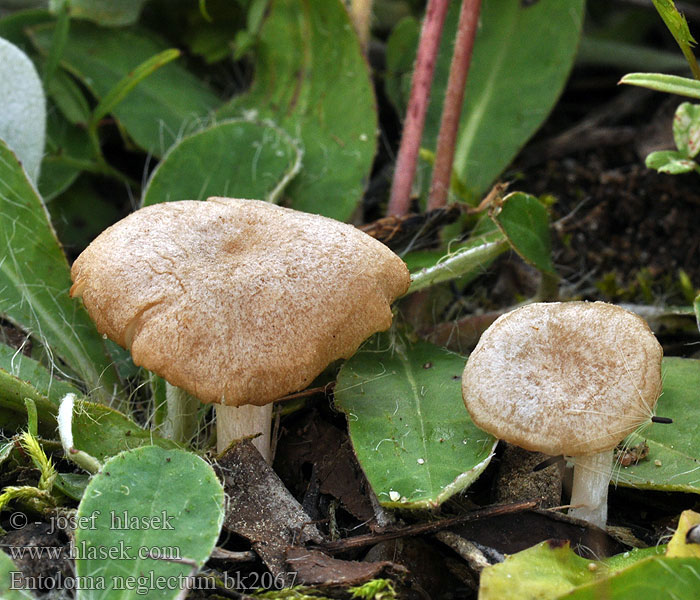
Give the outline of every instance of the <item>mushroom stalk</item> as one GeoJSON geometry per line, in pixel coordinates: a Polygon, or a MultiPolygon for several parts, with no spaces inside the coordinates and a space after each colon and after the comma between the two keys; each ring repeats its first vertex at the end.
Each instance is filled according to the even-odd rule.
{"type": "Polygon", "coordinates": [[[166,382],[166,394],[167,414],[163,424],[163,431],[165,436],[176,442],[189,444],[196,433],[197,429],[197,414],[200,403],[198,399],[179,387],[170,384],[166,382]]]}
{"type": "Polygon", "coordinates": [[[614,451],[612,449],[597,453],[579,456],[575,458],[573,487],[570,504],[578,507],[570,509],[569,516],[584,520],[604,529],[607,521],[607,503],[608,489],[613,467],[614,451]]]}
{"type": "Polygon", "coordinates": [[[238,406],[216,405],[217,451],[221,453],[234,441],[260,433],[252,442],[269,465],[272,459],[270,445],[271,435],[272,403],[262,406],[246,405],[238,406]]]}

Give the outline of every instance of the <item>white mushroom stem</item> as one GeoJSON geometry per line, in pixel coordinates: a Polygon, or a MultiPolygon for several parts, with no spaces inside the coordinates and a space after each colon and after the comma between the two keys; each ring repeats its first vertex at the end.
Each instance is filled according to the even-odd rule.
{"type": "Polygon", "coordinates": [[[197,431],[197,414],[200,403],[198,399],[182,389],[178,387],[166,382],[166,394],[167,414],[163,423],[163,432],[166,437],[180,443],[190,444],[197,431]]]}
{"type": "Polygon", "coordinates": [[[255,446],[269,464],[272,458],[270,444],[271,437],[272,403],[262,406],[245,405],[237,406],[216,405],[217,449],[219,453],[223,452],[232,442],[252,435],[261,434],[252,441],[255,446]]]}
{"type": "Polygon", "coordinates": [[[614,451],[610,449],[603,452],[575,457],[573,486],[570,504],[579,507],[570,509],[569,515],[579,519],[585,520],[601,528],[605,529],[607,518],[607,505],[608,489],[613,467],[614,451]]]}

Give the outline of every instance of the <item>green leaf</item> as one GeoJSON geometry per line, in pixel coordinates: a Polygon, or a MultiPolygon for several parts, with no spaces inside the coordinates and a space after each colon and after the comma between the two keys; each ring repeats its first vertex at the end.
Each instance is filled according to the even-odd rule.
{"type": "Polygon", "coordinates": [[[377,114],[368,68],[343,3],[338,0],[275,0],[261,29],[256,47],[255,81],[247,93],[235,98],[220,111],[220,116],[254,116],[257,120],[270,119],[292,135],[300,138],[304,149],[304,168],[285,191],[295,209],[321,214],[341,220],[347,220],[358,205],[368,178],[376,147],[377,114]]]}
{"type": "Polygon", "coordinates": [[[689,97],[696,99],[700,99],[700,81],[678,76],[655,73],[631,73],[624,76],[618,83],[633,85],[650,89],[689,97]]]}
{"type": "Polygon", "coordinates": [[[695,315],[699,331],[700,329],[700,293],[695,299],[693,305],[695,315]]]}
{"type": "Polygon", "coordinates": [[[202,200],[214,196],[276,200],[286,185],[301,168],[302,152],[293,139],[284,131],[269,122],[260,123],[242,120],[231,120],[222,122],[184,138],[169,150],[152,175],[144,192],[142,206],[168,201],[187,199],[202,200]]]}
{"type": "Polygon", "coordinates": [[[399,115],[404,115],[407,107],[407,101],[410,95],[411,77],[417,48],[420,36],[420,24],[414,17],[405,17],[395,26],[387,42],[386,57],[385,92],[397,111],[399,115]]]}
{"type": "Polygon", "coordinates": [[[461,389],[461,377],[465,364],[465,358],[423,341],[411,346],[382,334],[373,338],[340,369],[335,390],[336,406],[347,415],[352,443],[359,462],[380,502],[389,507],[416,508],[434,507],[471,484],[485,468],[490,460],[496,440],[473,425],[463,403],[461,389]]]}
{"type": "Polygon", "coordinates": [[[671,558],[663,556],[647,558],[615,573],[610,577],[584,586],[573,591],[566,596],[566,600],[598,600],[602,598],[609,600],[637,600],[651,598],[671,598],[675,600],[695,600],[700,582],[700,558],[671,558]]]}
{"type": "Polygon", "coordinates": [[[645,441],[649,448],[649,453],[646,459],[628,467],[617,467],[613,475],[613,481],[620,485],[655,490],[700,493],[700,402],[697,391],[700,387],[700,360],[666,357],[663,362],[663,389],[656,408],[656,414],[673,419],[673,424],[656,424],[627,438],[626,443],[633,446],[645,441]]]}
{"type": "MultiPolygon", "coordinates": [[[[72,18],[91,20],[103,26],[116,26],[131,25],[137,21],[143,6],[147,0],[70,0],[70,14],[72,18]]],[[[67,0],[49,0],[49,7],[52,12],[57,12],[65,4],[67,0]]]]}
{"type": "MultiPolygon", "coordinates": [[[[67,120],[51,104],[47,118],[47,133],[46,150],[42,162],[42,167],[39,182],[39,191],[45,202],[49,202],[66,190],[72,185],[82,171],[94,163],[94,153],[85,127],[73,125],[67,120]]],[[[61,235],[61,240],[65,245],[66,241],[61,235]]]]}
{"type": "Polygon", "coordinates": [[[406,294],[412,293],[441,282],[463,277],[471,278],[484,272],[485,268],[498,256],[509,248],[508,242],[500,231],[496,231],[471,239],[465,243],[449,249],[447,253],[431,251],[415,252],[404,257],[405,261],[411,272],[411,284],[406,294]]]}
{"type": "Polygon", "coordinates": [[[177,597],[192,566],[176,562],[172,559],[188,559],[201,567],[214,548],[223,520],[224,491],[210,465],[192,453],[180,450],[165,450],[155,447],[145,447],[118,455],[105,464],[102,471],[90,481],[76,515],[75,545],[79,556],[76,560],[77,577],[90,577],[105,583],[103,589],[83,589],[77,592],[77,600],[104,598],[136,599],[142,597],[168,599],[177,597]],[[160,560],[148,557],[149,552],[161,556],[160,560]],[[167,583],[158,585],[159,580],[167,583]]]}
{"type": "Polygon", "coordinates": [[[5,600],[23,600],[36,598],[32,594],[25,590],[18,588],[15,578],[20,571],[5,552],[0,552],[0,596],[5,600]]]}
{"type": "MultiPolygon", "coordinates": [[[[530,599],[545,600],[583,598],[614,600],[634,600],[638,598],[651,598],[648,592],[658,586],[648,586],[651,579],[642,575],[641,584],[635,595],[614,595],[621,592],[620,581],[629,580],[628,573],[633,572],[639,576],[643,565],[674,566],[672,560],[661,556],[664,550],[655,547],[627,552],[602,561],[596,561],[580,557],[571,550],[568,542],[549,540],[507,557],[505,561],[486,568],[482,573],[479,600],[519,600],[530,599]],[[589,595],[592,589],[596,590],[596,595],[589,595]]],[[[662,594],[657,597],[668,597],[662,594]]]]}
{"type": "Polygon", "coordinates": [[[696,156],[700,150],[700,105],[692,104],[688,102],[684,102],[677,108],[673,122],[673,129],[674,139],[678,150],[688,158],[692,158],[696,156]]]}
{"type": "MultiPolygon", "coordinates": [[[[136,144],[146,151],[161,156],[186,129],[198,125],[198,121],[206,117],[220,103],[215,95],[199,80],[179,65],[171,63],[161,68],[140,83],[114,110],[114,115],[136,144]]],[[[72,22],[68,44],[64,51],[62,65],[75,76],[99,99],[103,98],[125,77],[134,69],[157,54],[168,49],[164,42],[137,28],[121,29],[105,29],[87,22],[72,22]]],[[[48,51],[54,26],[49,24],[30,28],[29,33],[34,44],[44,53],[48,51]]]]}
{"type": "MultiPolygon", "coordinates": [[[[499,0],[482,3],[480,25],[475,42],[455,151],[454,171],[476,198],[481,196],[508,165],[519,150],[546,119],[564,87],[575,58],[583,20],[584,0],[540,0],[535,3],[524,3],[519,0],[499,0]]],[[[426,121],[423,146],[435,149],[458,18],[459,2],[452,2],[442,39],[426,121]]]]}
{"type": "Polygon", "coordinates": [[[672,174],[681,174],[690,172],[695,170],[699,167],[693,160],[686,157],[683,153],[676,151],[657,151],[649,154],[646,158],[645,163],[648,168],[654,169],[660,172],[672,174]]]}
{"type": "Polygon", "coordinates": [[[68,292],[71,285],[69,267],[50,222],[44,205],[29,181],[14,155],[5,144],[0,142],[0,243],[6,252],[0,259],[0,287],[3,291],[0,307],[0,314],[31,334],[79,374],[96,397],[108,402],[114,398],[118,400],[121,388],[102,339],[80,303],[70,299],[68,292]]]}
{"type": "Polygon", "coordinates": [[[687,61],[696,79],[700,78],[700,68],[694,55],[691,48],[696,42],[690,33],[686,19],[676,8],[673,0],[652,0],[656,9],[680,48],[687,61]]]}
{"type": "MultiPolygon", "coordinates": [[[[73,78],[63,70],[59,69],[52,78],[48,88],[48,93],[50,97],[64,116],[71,124],[85,126],[90,118],[90,107],[82,91],[73,78]]],[[[49,110],[49,118],[51,115],[52,110],[49,110]]]]}
{"type": "Polygon", "coordinates": [[[506,196],[498,207],[493,212],[492,217],[497,226],[510,243],[515,251],[525,260],[543,272],[556,274],[551,257],[551,241],[549,227],[549,216],[547,210],[538,199],[533,196],[520,192],[515,192],[506,196]]]}
{"type": "Polygon", "coordinates": [[[120,80],[103,96],[94,110],[90,120],[90,126],[96,127],[99,121],[108,114],[112,113],[117,106],[131,93],[134,88],[146,78],[165,65],[180,57],[180,51],[172,48],[163,51],[147,59],[132,70],[120,80]]]}
{"type": "Polygon", "coordinates": [[[31,384],[38,392],[50,400],[57,407],[61,398],[69,393],[82,394],[79,390],[71,384],[58,378],[50,371],[38,362],[9,346],[0,343],[0,368],[12,375],[31,384]]]}
{"type": "Polygon", "coordinates": [[[37,181],[45,143],[46,103],[41,81],[32,62],[21,50],[11,43],[0,38],[0,107],[0,137],[15,153],[33,182],[37,181]]]}
{"type": "Polygon", "coordinates": [[[123,414],[106,406],[82,400],[77,400],[72,422],[73,426],[74,447],[102,461],[114,456],[123,451],[140,447],[153,445],[166,449],[178,448],[177,444],[171,440],[163,438],[140,426],[123,414]]]}
{"type": "MultiPolygon", "coordinates": [[[[145,446],[156,445],[168,449],[178,447],[175,443],[142,428],[126,416],[106,406],[84,400],[77,400],[72,422],[73,426],[74,447],[102,461],[125,450],[145,446]]],[[[3,428],[9,429],[10,423],[4,419],[5,415],[17,416],[22,424],[26,427],[27,413],[25,399],[30,398],[36,407],[40,434],[48,438],[55,437],[60,388],[55,380],[49,389],[47,383],[50,373],[38,374],[36,381],[40,391],[34,386],[34,382],[29,382],[11,374],[0,365],[0,409],[3,409],[3,428]],[[48,398],[42,393],[45,389],[50,394],[48,398]]],[[[21,373],[30,372],[28,366],[23,365],[21,373]]],[[[31,368],[39,369],[40,365],[31,368]]]]}

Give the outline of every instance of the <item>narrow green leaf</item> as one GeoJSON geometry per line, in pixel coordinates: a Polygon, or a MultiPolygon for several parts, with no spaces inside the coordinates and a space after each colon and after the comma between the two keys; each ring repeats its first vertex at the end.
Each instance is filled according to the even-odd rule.
{"type": "Polygon", "coordinates": [[[498,227],[517,253],[526,261],[545,273],[556,274],[551,257],[551,241],[549,227],[549,216],[547,210],[538,199],[533,196],[520,192],[515,192],[506,196],[500,205],[493,213],[492,218],[498,227]]]}
{"type": "MultiPolygon", "coordinates": [[[[442,282],[483,272],[486,267],[498,256],[508,249],[509,245],[507,240],[499,230],[476,238],[454,249],[450,249],[446,254],[435,257],[435,253],[431,253],[428,258],[432,264],[411,272],[411,283],[407,294],[409,294],[442,282]]],[[[422,255],[411,257],[407,255],[406,259],[409,266],[416,264],[422,255]]]]}
{"type": "Polygon", "coordinates": [[[56,11],[56,24],[48,54],[43,70],[42,79],[44,88],[48,89],[53,79],[55,73],[57,69],[68,39],[70,24],[69,8],[67,0],[61,0],[58,4],[56,11]]]}
{"type": "MultiPolygon", "coordinates": [[[[136,144],[148,152],[160,157],[181,134],[199,124],[219,104],[219,100],[207,86],[178,64],[172,63],[159,69],[144,80],[113,110],[114,116],[136,144]]],[[[167,49],[167,45],[151,34],[137,28],[106,29],[84,21],[71,22],[70,41],[64,52],[61,64],[99,99],[103,98],[134,69],[152,57],[167,49]]],[[[43,53],[47,54],[55,25],[46,24],[31,28],[27,31],[33,43],[43,53]]]]}
{"type": "Polygon", "coordinates": [[[69,267],[50,222],[45,207],[14,155],[4,143],[0,142],[0,243],[6,250],[0,261],[0,287],[3,291],[0,307],[0,314],[28,332],[82,377],[93,394],[105,402],[120,398],[121,388],[102,339],[80,303],[70,299],[68,292],[71,285],[69,267]]]}
{"type": "Polygon", "coordinates": [[[90,122],[90,126],[95,127],[99,121],[114,110],[129,94],[139,83],[158,69],[179,57],[181,53],[176,49],[169,49],[161,52],[145,61],[139,65],[118,82],[114,86],[111,90],[104,95],[95,108],[90,122]]]}
{"type": "Polygon", "coordinates": [[[496,440],[473,425],[462,400],[461,377],[465,364],[465,358],[423,341],[411,346],[383,334],[373,338],[340,369],[335,390],[336,406],[347,415],[351,440],[358,459],[379,501],[385,506],[408,508],[425,508],[437,506],[452,495],[468,487],[488,465],[496,440]]]}
{"type": "Polygon", "coordinates": [[[344,5],[340,0],[276,0],[271,6],[256,43],[255,79],[249,91],[235,98],[218,112],[220,117],[253,117],[258,120],[270,119],[293,136],[299,137],[304,150],[303,169],[284,191],[294,208],[343,220],[349,219],[359,203],[370,171],[376,148],[377,114],[368,68],[344,5]]]}
{"type": "Polygon", "coordinates": [[[686,20],[684,16],[678,12],[673,0],[652,0],[655,7],[665,24],[676,41],[687,60],[695,79],[700,79],[700,68],[694,55],[691,48],[696,42],[691,34],[686,20]]]}
{"type": "Polygon", "coordinates": [[[302,152],[297,143],[284,131],[270,122],[261,123],[237,119],[222,122],[184,138],[170,149],[153,173],[145,189],[142,202],[143,206],[161,202],[186,199],[205,200],[211,196],[266,199],[276,201],[284,188],[301,169],[302,152]]]}
{"type": "Polygon", "coordinates": [[[650,448],[646,459],[627,467],[616,467],[613,476],[613,482],[624,486],[665,491],[700,493],[700,399],[697,392],[700,387],[700,360],[666,357],[663,362],[663,389],[656,408],[656,414],[673,419],[672,424],[653,424],[628,437],[625,443],[631,447],[644,442],[650,448]]]}
{"type": "Polygon", "coordinates": [[[693,305],[694,310],[699,331],[700,329],[700,293],[695,299],[693,305]]]}
{"type": "Polygon", "coordinates": [[[696,99],[700,99],[700,81],[674,75],[669,75],[657,73],[631,73],[624,76],[618,83],[633,85],[650,89],[689,97],[696,99]]]}
{"type": "Polygon", "coordinates": [[[103,470],[90,481],[81,501],[76,518],[78,525],[74,539],[80,556],[76,561],[77,576],[103,582],[104,586],[87,586],[77,592],[77,600],[104,598],[137,599],[147,594],[148,598],[173,599],[179,595],[192,568],[185,560],[201,566],[214,548],[223,520],[224,491],[210,465],[192,453],[180,450],[166,450],[155,447],[146,447],[125,452],[106,462],[103,470]]]}
{"type": "Polygon", "coordinates": [[[700,150],[700,105],[692,104],[688,102],[683,102],[676,110],[673,122],[673,127],[674,139],[678,150],[688,158],[692,158],[696,156],[700,150]]]}

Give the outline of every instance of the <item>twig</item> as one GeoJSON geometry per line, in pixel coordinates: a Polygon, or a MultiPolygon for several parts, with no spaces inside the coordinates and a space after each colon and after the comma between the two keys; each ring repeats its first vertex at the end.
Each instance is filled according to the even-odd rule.
{"type": "Polygon", "coordinates": [[[463,0],[460,12],[458,28],[442,114],[428,205],[428,210],[432,210],[445,206],[447,202],[455,151],[455,147],[465,90],[479,18],[481,0],[463,0]]]}
{"type": "Polygon", "coordinates": [[[468,522],[502,515],[522,512],[534,508],[539,505],[539,499],[495,506],[473,511],[467,514],[431,522],[407,526],[394,531],[377,534],[370,534],[355,536],[324,544],[319,549],[329,552],[338,552],[374,544],[403,537],[434,533],[441,530],[468,522]]]}
{"type": "Polygon", "coordinates": [[[440,39],[447,11],[450,4],[449,0],[429,0],[423,25],[412,80],[412,85],[392,186],[387,215],[405,215],[409,210],[411,190],[416,168],[418,155],[429,99],[432,80],[439,49],[440,39]]]}

